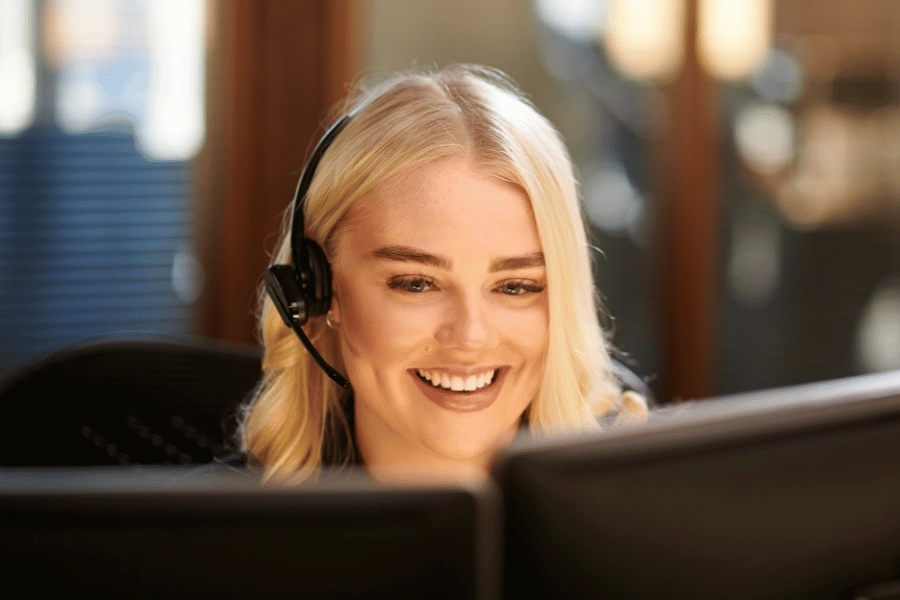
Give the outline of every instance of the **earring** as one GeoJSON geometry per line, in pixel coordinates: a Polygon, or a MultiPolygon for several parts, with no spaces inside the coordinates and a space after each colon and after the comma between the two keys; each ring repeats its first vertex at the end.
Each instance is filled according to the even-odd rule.
{"type": "Polygon", "coordinates": [[[332,313],[330,309],[326,314],[326,318],[325,320],[328,327],[333,329],[337,329],[337,327],[332,320],[332,313]]]}

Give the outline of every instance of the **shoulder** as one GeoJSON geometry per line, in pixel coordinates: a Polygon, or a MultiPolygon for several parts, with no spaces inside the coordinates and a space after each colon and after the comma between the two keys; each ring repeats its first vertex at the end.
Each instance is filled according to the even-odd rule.
{"type": "Polygon", "coordinates": [[[635,395],[642,397],[645,401],[645,405],[651,407],[656,405],[655,395],[644,380],[623,364],[617,360],[610,358],[612,372],[614,376],[620,384],[624,393],[631,392],[635,395]]]}
{"type": "Polygon", "coordinates": [[[599,424],[605,427],[645,422],[650,408],[655,405],[655,398],[647,383],[627,367],[615,359],[611,359],[612,374],[619,385],[621,391],[613,407],[598,419],[599,424]]]}

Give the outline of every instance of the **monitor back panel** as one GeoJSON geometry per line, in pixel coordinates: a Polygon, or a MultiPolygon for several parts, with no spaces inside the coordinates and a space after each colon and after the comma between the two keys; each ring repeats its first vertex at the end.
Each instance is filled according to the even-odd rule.
{"type": "Polygon", "coordinates": [[[729,399],[723,403],[686,411],[671,423],[658,423],[642,429],[512,451],[504,458],[497,474],[504,492],[507,523],[506,590],[510,598],[641,598],[838,600],[861,586],[900,578],[900,396],[894,383],[842,398],[840,390],[811,387],[798,397],[792,392],[729,399]]]}

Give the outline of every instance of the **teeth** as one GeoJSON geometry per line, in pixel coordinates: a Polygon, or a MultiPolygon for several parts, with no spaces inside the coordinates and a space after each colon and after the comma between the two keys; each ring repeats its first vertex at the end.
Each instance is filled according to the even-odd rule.
{"type": "Polygon", "coordinates": [[[497,370],[481,373],[477,375],[471,375],[464,379],[463,377],[457,376],[450,377],[449,374],[436,371],[426,371],[421,369],[417,369],[417,374],[423,379],[429,382],[432,386],[454,391],[474,391],[491,384],[497,373],[497,370]]]}

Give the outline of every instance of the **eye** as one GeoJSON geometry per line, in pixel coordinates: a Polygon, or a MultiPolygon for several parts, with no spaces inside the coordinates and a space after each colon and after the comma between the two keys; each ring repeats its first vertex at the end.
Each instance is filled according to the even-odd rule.
{"type": "Polygon", "coordinates": [[[435,289],[435,282],[430,278],[419,276],[414,276],[410,277],[396,277],[389,280],[388,285],[391,289],[395,289],[412,293],[420,293],[435,289]]]}
{"type": "Polygon", "coordinates": [[[534,294],[542,292],[545,289],[543,285],[533,281],[525,280],[511,280],[503,282],[495,289],[503,294],[513,296],[520,296],[534,293],[534,294]]]}

